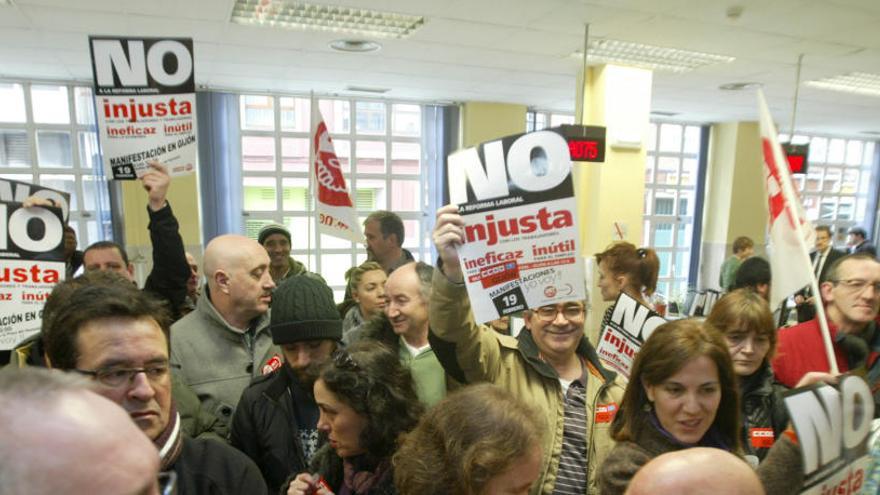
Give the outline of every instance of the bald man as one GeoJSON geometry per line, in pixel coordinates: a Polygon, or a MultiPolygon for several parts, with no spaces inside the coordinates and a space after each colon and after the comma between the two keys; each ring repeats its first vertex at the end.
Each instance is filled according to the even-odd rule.
{"type": "Polygon", "coordinates": [[[728,452],[716,448],[694,447],[664,454],[653,459],[641,468],[632,479],[625,495],[644,495],[667,494],[694,495],[710,493],[714,495],[764,495],[764,489],[755,471],[742,459],[728,452]]]}
{"type": "Polygon", "coordinates": [[[159,468],[159,456],[156,449],[120,406],[91,391],[89,382],[79,377],[45,369],[26,368],[3,371],[0,375],[0,424],[4,426],[3,440],[0,444],[0,492],[10,495],[46,495],[63,493],[69,495],[114,494],[132,493],[158,495],[157,477],[159,468]]]}
{"type": "Polygon", "coordinates": [[[269,273],[270,259],[264,248],[254,240],[240,235],[223,235],[212,240],[206,247],[203,262],[206,285],[197,302],[195,310],[173,325],[171,331],[171,364],[173,372],[195,391],[205,408],[216,415],[225,425],[229,425],[241,394],[253,378],[272,371],[283,364],[281,350],[274,345],[268,327],[271,295],[275,285],[269,273]]]}

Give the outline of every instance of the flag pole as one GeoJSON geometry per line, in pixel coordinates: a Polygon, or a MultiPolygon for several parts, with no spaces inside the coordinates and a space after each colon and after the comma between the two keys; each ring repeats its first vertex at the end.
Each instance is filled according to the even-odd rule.
{"type": "MultiPolygon", "coordinates": [[[[785,210],[795,224],[797,241],[803,256],[809,261],[809,251],[801,231],[802,221],[796,207],[790,202],[798,197],[792,187],[790,175],[787,168],[787,161],[778,144],[772,148],[772,152],[780,170],[784,168],[785,180],[780,180],[783,191],[783,197],[785,204],[785,210]],[[783,156],[777,156],[778,152],[783,156]]],[[[835,375],[839,373],[825,313],[815,274],[810,270],[810,283],[814,296],[814,303],[816,308],[820,331],[829,364],[829,371],[835,375]]],[[[762,110],[768,117],[771,136],[776,136],[775,126],[769,116],[769,111],[762,91],[758,88],[758,95],[762,110]]]]}
{"type": "Polygon", "coordinates": [[[309,187],[312,196],[311,207],[307,206],[308,209],[312,209],[311,213],[308,217],[311,224],[307,228],[307,235],[309,251],[309,260],[311,260],[312,248],[311,240],[312,227],[318,228],[316,221],[317,205],[317,199],[316,190],[317,186],[315,178],[316,171],[316,166],[315,161],[316,157],[316,153],[314,140],[316,131],[316,121],[315,114],[318,110],[313,90],[310,90],[310,121],[309,144],[309,187]]]}

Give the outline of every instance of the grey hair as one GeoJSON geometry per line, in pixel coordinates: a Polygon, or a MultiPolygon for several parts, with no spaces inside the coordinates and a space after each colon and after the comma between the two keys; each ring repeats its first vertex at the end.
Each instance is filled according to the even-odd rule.
{"type": "Polygon", "coordinates": [[[415,270],[420,282],[420,294],[425,303],[427,304],[430,298],[432,286],[432,280],[434,269],[434,267],[421,261],[415,262],[415,270]]]}
{"type": "MultiPolygon", "coordinates": [[[[13,424],[15,420],[35,411],[45,411],[54,409],[64,393],[94,391],[94,384],[84,377],[72,373],[33,367],[9,368],[0,371],[0,410],[0,424],[8,426],[13,424]]],[[[22,442],[27,442],[22,431],[10,431],[0,443],[0,485],[3,493],[13,495],[40,492],[38,485],[29,473],[33,472],[35,459],[31,456],[22,456],[22,442]]]]}

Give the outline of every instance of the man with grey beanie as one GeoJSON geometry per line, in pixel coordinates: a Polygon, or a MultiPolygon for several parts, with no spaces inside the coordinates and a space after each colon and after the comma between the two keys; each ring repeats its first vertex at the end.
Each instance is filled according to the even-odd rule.
{"type": "Polygon", "coordinates": [[[292,240],[290,232],[285,226],[277,224],[267,224],[259,231],[257,240],[259,244],[263,246],[270,258],[270,274],[276,284],[280,284],[283,280],[299,275],[303,275],[315,278],[323,282],[324,280],[319,274],[308,271],[305,265],[291,257],[292,240]]]}
{"type": "Polygon", "coordinates": [[[286,280],[274,291],[270,325],[273,342],[283,350],[285,365],[270,374],[256,378],[243,393],[234,416],[230,436],[231,444],[249,456],[259,466],[271,493],[276,492],[289,476],[306,470],[312,456],[325,439],[319,437],[317,426],[319,411],[313,396],[312,388],[318,366],[327,361],[340,344],[342,336],[342,321],[334,303],[332,291],[324,282],[310,277],[293,277],[286,280]]]}

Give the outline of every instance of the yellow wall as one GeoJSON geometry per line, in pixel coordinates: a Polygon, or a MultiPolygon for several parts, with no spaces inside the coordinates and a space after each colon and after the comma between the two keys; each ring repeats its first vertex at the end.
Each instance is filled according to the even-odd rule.
{"type": "Polygon", "coordinates": [[[625,231],[624,239],[640,247],[643,236],[644,178],[646,148],[628,149],[614,147],[615,140],[624,137],[640,136],[643,143],[649,121],[652,72],[642,69],[606,65],[589,69],[584,77],[580,78],[577,96],[579,103],[578,118],[583,124],[606,126],[606,154],[604,163],[576,163],[574,177],[582,239],[583,253],[587,260],[590,301],[592,310],[587,328],[588,335],[594,343],[598,337],[599,325],[604,311],[611,303],[602,302],[597,284],[598,274],[593,262],[593,255],[604,250],[613,240],[614,224],[619,224],[625,231]]]}
{"type": "MultiPolygon", "coordinates": [[[[135,264],[137,277],[142,284],[151,267],[151,245],[148,228],[149,218],[147,211],[147,194],[140,181],[123,181],[122,186],[122,202],[125,227],[126,250],[135,264]]],[[[198,183],[196,174],[172,177],[167,198],[180,225],[180,232],[186,249],[200,259],[201,247],[201,235],[198,193],[198,183]]]]}
{"type": "Polygon", "coordinates": [[[731,244],[738,236],[748,236],[754,240],[756,253],[761,254],[765,252],[767,220],[767,201],[764,189],[764,172],[761,151],[759,125],[755,122],[732,122],[712,125],[708,160],[701,246],[700,271],[698,285],[702,288],[718,288],[718,276],[722,261],[732,254],[731,244]]]}
{"type": "Polygon", "coordinates": [[[461,131],[462,135],[461,144],[462,148],[472,147],[484,142],[489,141],[506,136],[525,132],[527,106],[522,105],[484,102],[467,102],[462,105],[461,120],[461,131]]]}

